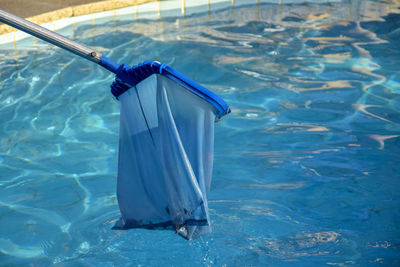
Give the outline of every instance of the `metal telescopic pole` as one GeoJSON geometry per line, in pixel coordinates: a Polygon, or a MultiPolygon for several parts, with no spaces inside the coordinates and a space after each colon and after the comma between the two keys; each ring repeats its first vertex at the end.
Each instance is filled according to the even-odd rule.
{"type": "Polygon", "coordinates": [[[102,54],[89,47],[74,41],[70,39],[31,22],[0,9],[0,22],[2,22],[34,36],[45,41],[53,44],[59,47],[67,50],[73,53],[96,63],[99,63],[102,56],[102,54]]]}

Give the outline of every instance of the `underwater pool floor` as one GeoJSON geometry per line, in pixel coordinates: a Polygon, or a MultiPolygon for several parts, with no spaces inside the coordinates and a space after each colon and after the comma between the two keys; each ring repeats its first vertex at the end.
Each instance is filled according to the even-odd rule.
{"type": "Polygon", "coordinates": [[[232,114],[216,125],[214,169],[209,204],[213,233],[188,243],[171,231],[130,230],[114,232],[111,228],[120,215],[116,199],[116,185],[119,119],[119,104],[108,91],[113,76],[98,66],[53,47],[31,38],[0,47],[0,249],[0,265],[65,266],[189,266],[352,266],[378,265],[395,266],[400,264],[400,81],[399,6],[381,1],[319,1],[319,3],[283,4],[264,3],[224,7],[185,17],[179,15],[158,19],[107,18],[75,24],[57,31],[97,49],[118,63],[137,64],[146,60],[157,60],[167,64],[220,95],[232,107],[232,114]]]}

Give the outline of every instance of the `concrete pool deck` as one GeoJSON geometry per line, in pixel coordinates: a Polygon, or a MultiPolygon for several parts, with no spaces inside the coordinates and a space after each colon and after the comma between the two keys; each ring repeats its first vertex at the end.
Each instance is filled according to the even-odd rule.
{"type": "MultiPolygon", "coordinates": [[[[92,0],[43,0],[39,1],[25,0],[0,0],[0,8],[6,11],[27,19],[37,24],[41,24],[65,18],[83,15],[121,8],[131,6],[133,6],[155,1],[156,0],[108,0],[104,1],[92,0]]],[[[16,30],[16,29],[7,25],[1,24],[0,27],[0,34],[12,32],[16,30]]]]}
{"type": "Polygon", "coordinates": [[[52,11],[69,7],[79,5],[89,4],[95,2],[102,2],[97,0],[43,0],[39,1],[25,0],[1,0],[0,3],[1,9],[16,15],[20,17],[26,18],[39,15],[45,13],[52,11]]]}

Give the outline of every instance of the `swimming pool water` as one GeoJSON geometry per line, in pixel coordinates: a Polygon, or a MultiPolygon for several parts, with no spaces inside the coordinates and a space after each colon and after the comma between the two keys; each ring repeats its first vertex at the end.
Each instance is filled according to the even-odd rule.
{"type": "Polygon", "coordinates": [[[100,67],[38,41],[34,47],[25,44],[33,39],[18,42],[15,50],[12,44],[0,47],[0,222],[0,265],[63,266],[203,266],[353,266],[380,265],[395,266],[400,264],[400,73],[400,10],[396,1],[359,1],[271,4],[264,3],[234,6],[185,17],[171,17],[157,20],[105,19],[80,23],[58,31],[98,49],[120,63],[137,64],[145,60],[158,60],[173,67],[217,93],[232,107],[232,113],[216,126],[214,171],[209,203],[213,233],[188,243],[171,231],[152,231],[146,230],[114,231],[110,229],[119,215],[115,194],[116,184],[119,119],[119,104],[108,91],[113,76],[100,67]]]}

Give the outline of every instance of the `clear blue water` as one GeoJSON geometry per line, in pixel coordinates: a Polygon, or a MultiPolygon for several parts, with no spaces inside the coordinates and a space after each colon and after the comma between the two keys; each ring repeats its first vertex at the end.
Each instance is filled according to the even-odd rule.
{"type": "Polygon", "coordinates": [[[373,265],[395,266],[400,264],[400,45],[400,11],[393,1],[347,1],[311,3],[299,4],[257,4],[237,6],[186,17],[174,17],[158,20],[114,20],[110,18],[78,24],[59,31],[96,48],[121,63],[137,64],[145,60],[158,60],[168,64],[217,93],[231,105],[232,112],[228,118],[216,125],[214,173],[209,203],[213,232],[199,240],[188,242],[172,232],[142,230],[114,231],[110,228],[119,216],[115,193],[116,183],[119,116],[119,105],[110,94],[109,87],[113,77],[100,67],[38,41],[36,47],[27,45],[32,39],[18,42],[16,51],[12,44],[0,46],[0,266],[28,265],[33,266],[183,266],[366,266],[373,265]]]}

